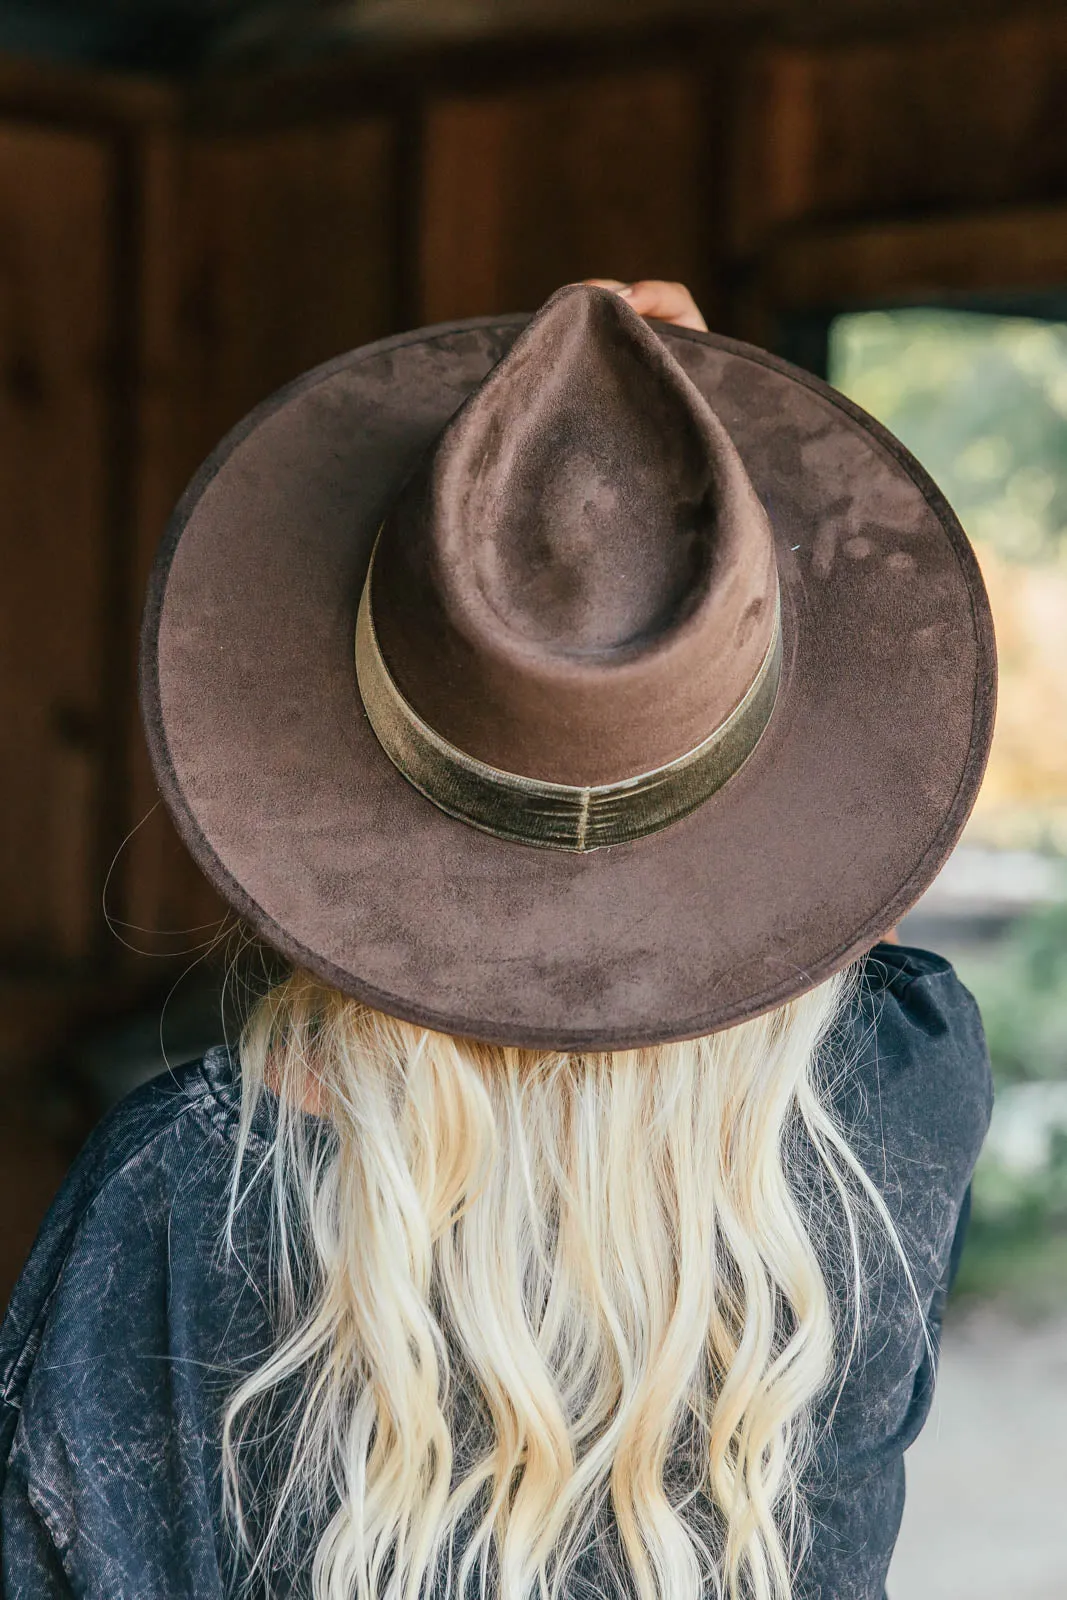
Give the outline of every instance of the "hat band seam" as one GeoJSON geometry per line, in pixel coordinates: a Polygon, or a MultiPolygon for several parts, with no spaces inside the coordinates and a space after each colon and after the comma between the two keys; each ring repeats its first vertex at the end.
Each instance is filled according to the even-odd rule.
{"type": "Polygon", "coordinates": [[[644,837],[691,813],[728,781],[751,755],[769,722],[780,681],[783,656],[780,593],[776,599],[771,641],[749,689],[729,716],[692,750],[652,770],[605,785],[577,786],[536,779],[498,769],[462,751],[425,722],[399,689],[381,651],[371,609],[371,575],[369,570],[360,601],[355,634],[355,663],[359,691],[373,732],[389,760],[414,788],[442,811],[498,837],[539,847],[582,853],[644,837]]]}

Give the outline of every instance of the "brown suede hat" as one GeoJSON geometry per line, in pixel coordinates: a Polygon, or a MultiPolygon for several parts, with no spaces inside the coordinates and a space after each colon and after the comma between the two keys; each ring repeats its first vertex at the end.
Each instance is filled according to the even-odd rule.
{"type": "Polygon", "coordinates": [[[255,931],[292,961],[380,1009],[449,1033],[527,1046],[617,1048],[711,1033],[800,994],[862,952],[912,905],[947,859],[975,799],[992,735],[996,671],[991,616],[974,556],[955,517],[925,472],[883,428],[823,383],[761,351],[723,338],[644,323],[616,294],[572,286],[538,312],[424,329],[362,348],[310,373],[263,404],[228,437],[197,475],[173,517],[153,575],[143,633],[142,701],[150,750],[163,795],[198,865],[255,931]]]}

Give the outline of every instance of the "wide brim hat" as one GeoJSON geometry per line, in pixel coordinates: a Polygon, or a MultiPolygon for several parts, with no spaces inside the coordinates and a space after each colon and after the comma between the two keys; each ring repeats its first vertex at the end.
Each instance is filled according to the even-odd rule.
{"type": "MultiPolygon", "coordinates": [[[[571,291],[543,321],[503,315],[418,330],[362,347],[310,372],[266,401],[230,433],[193,480],[167,529],[151,583],[143,630],[142,708],[157,781],[186,844],[209,881],[268,944],[330,984],[389,1013],[450,1034],[532,1047],[615,1049],[708,1034],[786,1002],[845,966],[899,920],[939,872],[971,811],[988,754],[995,702],[995,650],[989,608],[974,555],[956,518],[929,476],[883,427],[824,383],[761,350],[715,335],[643,323],[605,291],[571,291]],[[488,750],[479,747],[478,671],[502,657],[492,637],[476,665],[437,635],[448,605],[421,592],[464,530],[423,552],[413,506],[436,505],[458,460],[474,473],[467,434],[434,479],[425,465],[467,416],[481,416],[478,462],[499,453],[501,373],[530,367],[529,339],[563,320],[566,351],[590,335],[628,344],[626,360],[655,370],[657,389],[707,412],[714,484],[736,477],[732,516],[750,492],[777,591],[748,650],[744,702],[763,692],[767,712],[731,770],[654,822],[585,839],[585,817],[607,771],[579,772],[585,748],[604,766],[580,698],[577,718],[537,680],[510,723],[506,695],[486,717],[488,750]],[[403,733],[492,790],[546,726],[543,794],[580,797],[578,844],[526,837],[465,800],[422,780],[390,733],[390,706],[409,720],[403,733]],[[379,589],[381,646],[402,681],[394,683],[369,615],[379,589]]],[[[619,701],[604,723],[656,742],[656,727],[699,714],[700,638],[689,617],[679,694],[619,701]]],[[[630,463],[650,512],[659,456],[630,463]]],[[[506,669],[523,673],[545,642],[532,634],[506,669]]],[[[493,550],[493,584],[524,555],[493,550]]],[[[654,754],[656,771],[671,769],[673,747],[654,754]]],[[[509,428],[521,427],[514,393],[509,428]]]]}

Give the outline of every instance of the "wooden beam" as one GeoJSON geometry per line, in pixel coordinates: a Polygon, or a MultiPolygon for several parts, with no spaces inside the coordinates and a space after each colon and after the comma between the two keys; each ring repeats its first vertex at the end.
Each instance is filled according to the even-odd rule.
{"type": "Polygon", "coordinates": [[[761,295],[777,309],[791,311],[861,304],[915,302],[957,294],[1006,293],[1067,288],[1067,203],[914,219],[876,222],[837,228],[812,228],[783,234],[771,246],[764,260],[761,295]]]}

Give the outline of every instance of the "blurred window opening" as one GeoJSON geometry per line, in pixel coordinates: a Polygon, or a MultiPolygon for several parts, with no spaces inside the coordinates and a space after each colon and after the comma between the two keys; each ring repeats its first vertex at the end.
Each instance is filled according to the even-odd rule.
{"type": "Polygon", "coordinates": [[[987,776],[966,836],[971,845],[1067,854],[1067,680],[1062,642],[1067,632],[1067,323],[962,311],[910,309],[841,315],[830,324],[828,356],[829,380],[885,423],[914,452],[946,494],[975,544],[994,610],[1001,667],[1001,689],[994,747],[987,776]]]}
{"type": "Polygon", "coordinates": [[[794,330],[790,352],[882,421],[911,449],[944,491],[973,541],[990,595],[998,641],[1001,674],[997,726],[987,778],[957,853],[904,926],[903,937],[941,949],[954,963],[981,1003],[997,1081],[997,1104],[990,1138],[975,1181],[972,1231],[959,1282],[963,1294],[1003,1300],[1020,1312],[1067,1306],[1067,669],[1067,301],[1050,296],[1046,314],[926,307],[861,311],[810,320],[794,330]]]}

